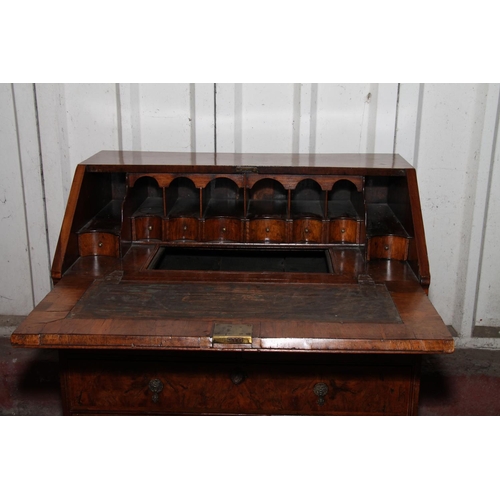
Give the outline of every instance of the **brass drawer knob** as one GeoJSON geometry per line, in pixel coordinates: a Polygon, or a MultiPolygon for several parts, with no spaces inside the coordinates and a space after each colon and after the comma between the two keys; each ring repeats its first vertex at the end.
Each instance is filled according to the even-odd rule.
{"type": "Polygon", "coordinates": [[[153,402],[156,403],[159,401],[159,394],[162,390],[163,388],[163,384],[160,380],[155,378],[150,381],[148,385],[149,389],[153,392],[152,399],[153,402]]]}
{"type": "Polygon", "coordinates": [[[345,228],[342,228],[341,231],[341,233],[345,233],[345,228]]]}
{"type": "Polygon", "coordinates": [[[150,231],[154,230],[153,229],[153,228],[150,224],[148,227],[149,232],[150,231]]]}
{"type": "Polygon", "coordinates": [[[188,229],[187,225],[184,225],[183,228],[184,232],[185,231],[188,229]]]}
{"type": "Polygon", "coordinates": [[[265,230],[268,234],[270,232],[270,228],[268,227],[267,226],[265,230]]]}
{"type": "Polygon", "coordinates": [[[227,231],[226,227],[223,227],[222,230],[222,232],[226,232],[227,231]]]}
{"type": "Polygon", "coordinates": [[[103,247],[103,243],[102,242],[98,242],[98,247],[101,248],[103,247]]]}
{"type": "Polygon", "coordinates": [[[309,229],[307,228],[305,228],[304,231],[306,234],[309,233],[309,229]]]}
{"type": "Polygon", "coordinates": [[[316,383],[313,389],[314,394],[318,397],[317,403],[320,407],[321,406],[325,404],[325,400],[324,397],[328,392],[328,387],[326,383],[320,382],[322,383],[316,383]]]}

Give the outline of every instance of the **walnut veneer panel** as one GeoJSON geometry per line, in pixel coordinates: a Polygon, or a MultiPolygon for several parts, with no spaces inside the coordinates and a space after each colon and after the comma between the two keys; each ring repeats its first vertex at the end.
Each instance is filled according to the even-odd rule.
{"type": "Polygon", "coordinates": [[[131,360],[112,353],[111,358],[91,361],[73,356],[64,363],[63,382],[66,394],[65,403],[67,413],[78,414],[92,413],[211,414],[294,414],[323,415],[407,415],[415,413],[418,394],[418,360],[411,356],[399,361],[392,357],[369,357],[343,356],[341,360],[335,357],[292,360],[267,356],[200,357],[184,354],[175,358],[167,356],[163,359],[153,355],[131,360]],[[323,390],[320,396],[314,391],[323,390]]]}

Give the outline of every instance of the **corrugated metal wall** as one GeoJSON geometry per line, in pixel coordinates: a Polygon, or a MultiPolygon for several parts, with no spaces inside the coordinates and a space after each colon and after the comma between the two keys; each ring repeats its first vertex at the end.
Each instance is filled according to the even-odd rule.
{"type": "Polygon", "coordinates": [[[0,226],[1,242],[0,314],[27,314],[50,288],[49,269],[57,240],[74,169],[80,161],[103,149],[180,151],[337,153],[342,152],[397,152],[417,167],[432,277],[430,297],[443,319],[461,334],[457,345],[500,348],[500,340],[470,337],[475,325],[500,327],[500,269],[497,246],[500,239],[500,200],[499,138],[498,129],[500,84],[216,84],[0,84],[0,140],[2,180],[0,186],[0,226]]]}

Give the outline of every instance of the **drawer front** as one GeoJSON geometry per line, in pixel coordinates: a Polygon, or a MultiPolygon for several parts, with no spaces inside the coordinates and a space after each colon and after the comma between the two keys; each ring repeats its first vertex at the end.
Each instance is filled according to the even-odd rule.
{"type": "Polygon", "coordinates": [[[373,259],[383,259],[406,260],[408,256],[409,239],[397,236],[376,236],[378,237],[373,237],[368,240],[368,248],[367,250],[368,260],[373,259]]]}
{"type": "Polygon", "coordinates": [[[266,219],[249,220],[249,242],[273,242],[280,243],[286,241],[286,223],[284,220],[266,219]]]}
{"type": "Polygon", "coordinates": [[[301,219],[299,220],[293,220],[293,242],[300,243],[322,243],[322,221],[311,219],[301,219]]]}
{"type": "Polygon", "coordinates": [[[137,217],[134,219],[135,231],[135,240],[150,239],[155,239],[162,240],[162,218],[155,216],[148,216],[146,217],[137,217]]]}
{"type": "Polygon", "coordinates": [[[168,239],[172,241],[185,240],[193,241],[198,239],[198,230],[199,224],[198,219],[194,218],[175,218],[165,222],[168,224],[168,239]]]}
{"type": "Polygon", "coordinates": [[[205,219],[205,241],[230,241],[237,242],[242,241],[242,220],[238,219],[224,218],[205,219]]]}
{"type": "Polygon", "coordinates": [[[404,415],[413,413],[414,386],[411,366],[331,366],[211,363],[155,363],[132,362],[121,364],[116,362],[85,364],[75,362],[67,373],[63,385],[68,413],[76,414],[95,413],[109,413],[206,414],[295,414],[318,415],[404,415]]]}
{"type": "Polygon", "coordinates": [[[119,238],[115,234],[100,232],[94,232],[90,233],[83,233],[78,235],[79,248],[80,256],[102,256],[119,257],[119,238]]]}
{"type": "Polygon", "coordinates": [[[358,234],[358,228],[361,223],[357,221],[353,220],[345,219],[340,219],[336,220],[331,220],[329,224],[329,241],[332,243],[359,243],[358,234]]]}

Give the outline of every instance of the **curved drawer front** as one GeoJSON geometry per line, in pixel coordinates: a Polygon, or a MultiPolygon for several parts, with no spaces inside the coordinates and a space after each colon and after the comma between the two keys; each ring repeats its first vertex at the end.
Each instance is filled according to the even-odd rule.
{"type": "Polygon", "coordinates": [[[397,236],[377,236],[369,239],[368,242],[368,251],[367,249],[368,260],[373,259],[383,259],[406,260],[408,255],[409,239],[397,236]]]}
{"type": "Polygon", "coordinates": [[[242,241],[242,220],[229,218],[214,218],[214,219],[205,219],[205,241],[232,241],[237,242],[242,241]]]}
{"type": "Polygon", "coordinates": [[[336,220],[331,220],[329,224],[329,242],[334,243],[359,243],[358,230],[359,226],[361,222],[353,220],[345,219],[338,219],[336,220]]]}
{"type": "Polygon", "coordinates": [[[249,242],[273,242],[280,243],[286,241],[286,223],[284,220],[270,219],[255,219],[249,221],[249,242]]]}
{"type": "Polygon", "coordinates": [[[82,233],[78,235],[79,248],[80,256],[104,256],[119,257],[119,236],[110,233],[98,232],[92,232],[90,233],[82,233]]]}
{"type": "Polygon", "coordinates": [[[174,218],[164,222],[168,225],[168,231],[164,231],[168,234],[168,240],[174,241],[183,240],[188,240],[190,241],[198,239],[198,230],[199,224],[198,219],[194,218],[186,218],[183,217],[179,218],[174,218]]]}
{"type": "Polygon", "coordinates": [[[322,221],[311,219],[300,219],[293,221],[293,242],[300,243],[322,243],[322,221]]]}
{"type": "Polygon", "coordinates": [[[69,413],[77,414],[96,413],[220,414],[275,414],[344,415],[383,414],[404,415],[412,412],[413,383],[411,366],[301,365],[279,364],[190,363],[148,363],[131,361],[127,363],[110,362],[87,365],[74,362],[64,378],[69,413]]]}
{"type": "Polygon", "coordinates": [[[162,221],[161,217],[155,216],[146,216],[144,217],[137,217],[134,219],[135,229],[135,240],[150,239],[155,239],[162,240],[162,221]]]}

